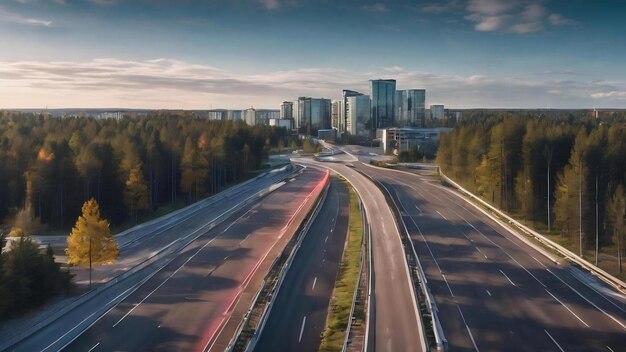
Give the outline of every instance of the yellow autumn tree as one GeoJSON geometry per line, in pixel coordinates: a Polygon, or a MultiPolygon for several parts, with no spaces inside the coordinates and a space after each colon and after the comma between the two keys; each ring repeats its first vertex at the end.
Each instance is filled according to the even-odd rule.
{"type": "Polygon", "coordinates": [[[78,219],[70,235],[67,240],[68,245],[66,251],[68,258],[68,264],[89,267],[90,285],[91,283],[91,266],[112,263],[119,257],[119,252],[117,244],[110,231],[108,220],[100,218],[100,213],[99,206],[96,200],[92,198],[85,202],[82,208],[82,214],[78,219]]]}

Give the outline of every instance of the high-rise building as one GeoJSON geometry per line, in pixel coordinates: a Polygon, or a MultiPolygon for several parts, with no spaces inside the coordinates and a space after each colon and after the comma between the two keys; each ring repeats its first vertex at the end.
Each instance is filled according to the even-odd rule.
{"type": "Polygon", "coordinates": [[[408,106],[408,98],[406,90],[396,90],[395,97],[395,113],[394,126],[399,127],[404,127],[409,125],[407,112],[408,106]]]}
{"type": "Polygon", "coordinates": [[[395,106],[396,84],[396,80],[390,79],[371,80],[371,128],[372,138],[375,138],[376,129],[384,128],[393,126],[395,119],[395,106]]]}
{"type": "Polygon", "coordinates": [[[350,135],[365,138],[371,138],[372,134],[371,131],[370,112],[371,104],[370,97],[366,95],[356,95],[352,96],[346,97],[346,130],[350,135]]]}
{"type": "Polygon", "coordinates": [[[445,110],[444,109],[444,105],[430,105],[431,118],[434,119],[443,119],[444,117],[445,110]]]}
{"type": "Polygon", "coordinates": [[[294,116],[296,127],[304,133],[313,133],[320,129],[327,129],[331,128],[331,99],[303,97],[299,97],[297,101],[294,101],[294,116]]]}
{"type": "Polygon", "coordinates": [[[425,89],[410,89],[408,90],[400,90],[396,91],[395,100],[396,112],[394,125],[400,127],[417,126],[422,127],[425,115],[425,89]]]}
{"type": "Polygon", "coordinates": [[[411,89],[406,91],[407,98],[406,107],[407,121],[409,126],[423,127],[425,119],[425,99],[426,91],[423,89],[411,89]]]}
{"type": "Polygon", "coordinates": [[[363,94],[359,92],[351,90],[344,89],[342,92],[343,102],[343,115],[344,119],[343,124],[343,131],[341,132],[349,132],[348,129],[348,124],[347,120],[348,118],[347,111],[347,107],[348,101],[347,100],[349,97],[362,96],[363,94]]]}
{"type": "Polygon", "coordinates": [[[333,100],[331,104],[331,126],[341,133],[345,131],[345,118],[344,111],[343,100],[333,100]]]}
{"type": "Polygon", "coordinates": [[[285,101],[281,104],[280,113],[280,118],[283,119],[292,119],[293,117],[293,102],[289,101],[285,101]]]}

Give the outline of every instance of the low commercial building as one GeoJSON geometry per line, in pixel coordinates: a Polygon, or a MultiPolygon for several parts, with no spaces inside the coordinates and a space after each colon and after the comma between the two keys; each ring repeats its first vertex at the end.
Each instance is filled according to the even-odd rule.
{"type": "Polygon", "coordinates": [[[335,142],[337,138],[337,130],[333,128],[334,129],[322,129],[318,130],[318,139],[323,140],[329,142],[335,142]]]}
{"type": "Polygon", "coordinates": [[[279,119],[273,118],[269,120],[269,126],[283,127],[289,130],[293,129],[293,119],[289,118],[281,118],[279,119]]]}
{"type": "Polygon", "coordinates": [[[433,155],[438,145],[440,134],[451,129],[446,128],[390,128],[382,130],[382,142],[384,153],[389,154],[393,153],[396,154],[403,151],[407,151],[412,147],[416,146],[422,150],[426,149],[427,152],[432,152],[433,155]]]}

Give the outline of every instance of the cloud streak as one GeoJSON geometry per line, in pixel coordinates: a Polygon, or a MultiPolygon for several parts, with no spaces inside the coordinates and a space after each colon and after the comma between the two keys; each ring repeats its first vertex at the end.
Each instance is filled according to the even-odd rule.
{"type": "Polygon", "coordinates": [[[48,27],[52,25],[52,22],[47,20],[36,18],[27,17],[19,14],[8,11],[1,7],[0,8],[0,22],[6,22],[23,25],[34,26],[41,26],[48,27]]]}
{"type": "Polygon", "coordinates": [[[200,109],[212,107],[235,108],[256,107],[277,108],[282,101],[304,95],[339,99],[342,89],[355,89],[365,93],[369,91],[368,80],[375,78],[396,78],[399,89],[422,88],[427,89],[427,102],[439,101],[454,108],[485,107],[586,107],[601,104],[626,106],[626,82],[541,79],[524,79],[512,77],[493,77],[482,75],[460,76],[408,71],[399,67],[376,68],[366,72],[324,68],[304,68],[248,75],[227,71],[211,66],[194,64],[178,60],[164,59],[133,61],[108,58],[81,62],[0,62],[0,107],[10,108],[43,107],[128,107],[200,109]]]}
{"type": "Polygon", "coordinates": [[[468,4],[466,9],[468,13],[465,17],[468,21],[473,22],[475,31],[490,32],[495,31],[522,34],[538,32],[543,31],[548,24],[552,26],[562,26],[576,24],[574,20],[567,18],[560,14],[550,12],[544,5],[542,1],[534,0],[469,0],[468,4]]]}

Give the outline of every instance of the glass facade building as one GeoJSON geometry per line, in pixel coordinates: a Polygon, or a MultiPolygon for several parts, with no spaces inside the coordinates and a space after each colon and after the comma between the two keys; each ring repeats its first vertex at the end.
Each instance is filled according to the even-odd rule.
{"type": "Polygon", "coordinates": [[[442,119],[444,118],[445,108],[444,110],[444,105],[431,105],[430,108],[431,114],[431,118],[434,119],[442,119]]]}
{"type": "Polygon", "coordinates": [[[396,108],[395,104],[396,90],[396,80],[390,79],[371,80],[371,122],[372,138],[375,138],[375,133],[376,129],[390,127],[394,125],[395,121],[395,112],[396,108]]]}
{"type": "Polygon", "coordinates": [[[347,132],[354,136],[366,138],[371,138],[372,133],[371,128],[370,114],[371,102],[370,97],[366,95],[360,95],[356,96],[351,96],[346,98],[346,124],[347,132]]]}
{"type": "Polygon", "coordinates": [[[289,119],[293,118],[293,102],[288,101],[284,101],[281,105],[280,114],[280,118],[283,119],[289,119]]]}
{"type": "Polygon", "coordinates": [[[298,100],[293,102],[293,111],[296,128],[305,133],[313,133],[320,129],[331,129],[331,100],[322,98],[299,97],[298,100]]]}
{"type": "Polygon", "coordinates": [[[406,91],[405,95],[406,105],[404,110],[406,113],[406,126],[411,126],[420,127],[424,126],[425,116],[425,94],[426,94],[424,89],[411,89],[406,91]]]}

